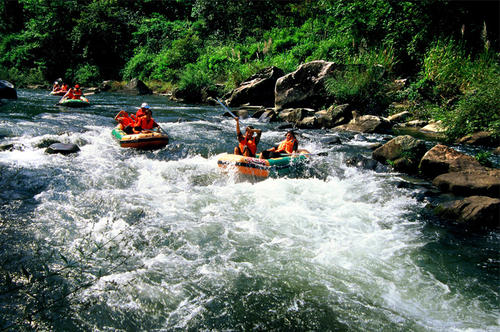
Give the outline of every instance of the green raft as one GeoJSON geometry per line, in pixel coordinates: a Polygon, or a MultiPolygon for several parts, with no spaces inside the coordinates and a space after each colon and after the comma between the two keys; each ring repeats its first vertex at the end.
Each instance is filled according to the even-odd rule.
{"type": "Polygon", "coordinates": [[[90,105],[90,104],[87,98],[83,97],[79,98],[81,99],[67,99],[60,100],[58,104],[62,106],[73,107],[85,107],[90,105]]]}
{"type": "Polygon", "coordinates": [[[253,176],[259,178],[266,178],[270,176],[284,176],[289,174],[300,162],[307,161],[309,158],[310,153],[306,150],[300,150],[297,154],[289,155],[278,158],[263,159],[241,156],[242,155],[226,154],[222,154],[218,160],[218,166],[223,169],[229,170],[233,170],[238,173],[253,176]]]}

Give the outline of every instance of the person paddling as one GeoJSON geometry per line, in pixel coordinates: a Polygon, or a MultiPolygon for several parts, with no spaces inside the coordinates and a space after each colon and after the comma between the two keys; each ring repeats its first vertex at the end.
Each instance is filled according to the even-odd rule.
{"type": "Polygon", "coordinates": [[[80,99],[83,95],[82,90],[81,92],[80,87],[77,83],[73,88],[69,89],[66,93],[62,98],[61,100],[68,99],[80,99]]]}
{"type": "Polygon", "coordinates": [[[260,141],[260,136],[261,138],[262,131],[258,129],[254,129],[251,125],[246,127],[245,135],[242,134],[240,130],[239,119],[238,117],[235,117],[236,125],[236,129],[237,137],[239,144],[238,146],[234,148],[234,155],[243,155],[249,157],[255,157],[257,149],[257,146],[260,141]]]}
{"type": "Polygon", "coordinates": [[[278,158],[282,156],[281,154],[284,153],[289,154],[297,152],[298,148],[298,142],[295,135],[294,131],[288,131],[286,134],[286,139],[281,142],[276,146],[266,150],[262,152],[260,157],[261,159],[278,158]]]}

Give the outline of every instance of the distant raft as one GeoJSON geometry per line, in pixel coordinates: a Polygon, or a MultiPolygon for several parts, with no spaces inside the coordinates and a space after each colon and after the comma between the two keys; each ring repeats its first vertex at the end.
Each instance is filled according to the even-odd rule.
{"type": "Polygon", "coordinates": [[[218,160],[218,166],[223,169],[229,170],[233,170],[238,173],[241,174],[253,176],[259,178],[266,178],[272,175],[283,176],[288,175],[295,166],[304,161],[308,160],[309,156],[309,152],[306,150],[302,150],[297,154],[288,155],[278,158],[262,159],[230,154],[222,154],[218,160]]]}
{"type": "Polygon", "coordinates": [[[112,131],[112,134],[115,139],[117,139],[121,147],[125,148],[146,149],[159,149],[165,147],[169,142],[169,138],[167,134],[163,130],[156,128],[146,132],[142,132],[138,134],[128,134],[116,126],[112,131]]]}
{"type": "Polygon", "coordinates": [[[90,104],[87,98],[83,97],[80,97],[80,99],[69,99],[67,98],[60,101],[59,102],[58,104],[62,106],[73,107],[85,107],[90,105],[90,104]]]}

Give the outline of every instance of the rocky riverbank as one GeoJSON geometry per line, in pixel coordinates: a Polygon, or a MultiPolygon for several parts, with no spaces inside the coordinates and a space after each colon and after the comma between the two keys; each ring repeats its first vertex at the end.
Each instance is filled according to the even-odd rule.
{"type": "MultiPolygon", "coordinates": [[[[386,117],[375,114],[362,114],[350,104],[337,104],[327,92],[325,84],[328,78],[340,71],[346,70],[346,66],[324,61],[314,61],[302,65],[295,71],[285,75],[281,69],[274,67],[267,68],[253,75],[224,97],[225,102],[241,117],[250,116],[258,119],[263,122],[286,122],[289,127],[308,129],[326,129],[334,131],[347,131],[359,133],[372,133],[389,134],[397,136],[382,146],[374,147],[371,161],[364,163],[372,165],[377,162],[391,166],[394,170],[431,181],[435,188],[444,193],[450,193],[454,195],[453,199],[433,207],[437,213],[461,224],[476,228],[500,228],[500,169],[483,166],[474,158],[437,142],[432,148],[422,140],[413,137],[415,133],[430,135],[437,141],[444,139],[442,123],[409,118],[410,114],[402,104],[391,104],[393,116],[386,117]],[[400,133],[413,132],[411,136],[400,133]]],[[[152,90],[139,80],[135,79],[125,84],[106,80],[98,87],[85,90],[92,93],[103,91],[119,91],[130,94],[141,95],[153,94],[152,90]]],[[[460,139],[455,143],[477,145],[496,154],[500,153],[499,140],[487,132],[480,132],[460,139]]],[[[189,96],[174,92],[169,97],[174,100],[188,102],[211,103],[215,105],[214,98],[218,97],[218,91],[199,91],[189,96]]],[[[393,89],[402,89],[405,84],[405,79],[393,81],[393,89]]]]}

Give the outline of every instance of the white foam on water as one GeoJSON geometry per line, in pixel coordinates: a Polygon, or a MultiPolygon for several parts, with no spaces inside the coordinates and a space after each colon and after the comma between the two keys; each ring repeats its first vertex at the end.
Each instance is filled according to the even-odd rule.
{"type": "MultiPolygon", "coordinates": [[[[350,323],[353,329],[376,329],[378,319],[403,327],[406,322],[420,330],[447,330],[466,331],[481,328],[492,331],[499,325],[496,313],[483,309],[480,303],[463,295],[417,264],[414,255],[427,243],[421,232],[424,223],[407,216],[422,207],[403,190],[386,183],[386,175],[344,167],[344,177],[338,178],[334,172],[325,178],[269,179],[255,183],[235,181],[217,168],[217,156],[207,159],[195,154],[180,160],[153,158],[146,153],[132,153],[119,147],[110,134],[111,129],[103,126],[86,126],[87,132],[71,134],[70,141],[86,140],[79,153],[71,158],[44,154],[42,148],[27,152],[0,152],[1,162],[33,167],[57,163],[64,171],[56,176],[65,186],[50,186],[35,197],[38,203],[35,214],[39,235],[52,243],[68,256],[78,257],[77,248],[89,251],[95,247],[84,247],[85,241],[104,245],[102,252],[111,248],[127,259],[127,264],[115,269],[113,259],[97,252],[95,264],[101,264],[106,274],[79,295],[83,299],[100,298],[113,310],[133,310],[146,316],[163,317],[165,329],[186,329],[207,310],[207,306],[217,295],[229,291],[239,276],[251,278],[276,278],[293,285],[302,285],[288,307],[290,311],[297,311],[312,299],[302,296],[314,288],[314,300],[330,307],[340,321],[350,323]],[[149,303],[155,303],[161,310],[153,312],[149,303]]],[[[192,128],[183,134],[194,135],[196,130],[192,128]]],[[[169,124],[171,130],[180,124],[169,124]]],[[[306,147],[315,149],[315,142],[306,147]]],[[[176,127],[178,134],[184,129],[176,127]]]]}

